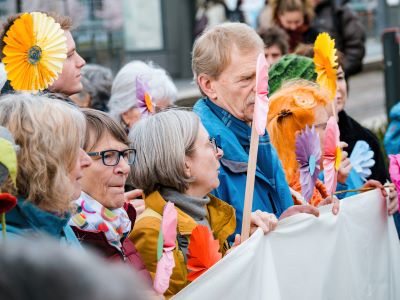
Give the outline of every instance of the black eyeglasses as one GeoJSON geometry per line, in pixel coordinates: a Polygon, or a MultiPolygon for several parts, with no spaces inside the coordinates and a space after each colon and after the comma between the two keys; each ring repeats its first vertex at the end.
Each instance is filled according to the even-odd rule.
{"type": "Polygon", "coordinates": [[[123,158],[130,166],[134,163],[136,156],[136,150],[134,149],[127,149],[122,151],[114,150],[107,150],[99,152],[88,152],[87,155],[91,157],[101,156],[103,164],[106,166],[114,166],[118,164],[120,160],[120,157],[124,157],[123,158]]]}
{"type": "Polygon", "coordinates": [[[216,139],[217,138],[211,137],[210,136],[209,141],[212,146],[215,153],[218,153],[218,147],[216,139]]]}

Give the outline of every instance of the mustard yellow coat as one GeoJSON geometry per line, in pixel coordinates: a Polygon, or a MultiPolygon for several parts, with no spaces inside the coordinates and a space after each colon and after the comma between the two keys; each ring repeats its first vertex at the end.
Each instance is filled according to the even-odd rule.
{"type": "MultiPolygon", "coordinates": [[[[136,221],[133,231],[129,235],[130,240],[134,243],[142,258],[147,269],[154,280],[157,263],[157,244],[163,210],[166,202],[162,197],[160,193],[156,191],[149,195],[145,200],[146,210],[136,221]]],[[[220,246],[220,251],[224,254],[229,247],[227,241],[228,236],[234,233],[236,225],[235,211],[232,206],[209,194],[210,198],[210,202],[207,206],[208,213],[207,217],[214,235],[214,238],[219,240],[220,246]]],[[[177,293],[190,283],[187,279],[187,267],[185,263],[183,254],[178,247],[178,241],[176,241],[176,247],[173,251],[175,265],[170,280],[170,284],[164,296],[168,299],[177,293]]],[[[177,232],[190,240],[190,236],[192,231],[197,225],[196,221],[191,217],[176,207],[178,216],[177,225],[177,232]]]]}

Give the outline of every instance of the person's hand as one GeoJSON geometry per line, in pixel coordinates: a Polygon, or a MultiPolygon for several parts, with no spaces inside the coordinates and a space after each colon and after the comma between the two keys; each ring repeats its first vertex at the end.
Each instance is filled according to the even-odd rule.
{"type": "Polygon", "coordinates": [[[374,188],[380,189],[383,199],[385,199],[389,196],[388,211],[388,215],[393,215],[398,209],[399,205],[398,200],[398,196],[394,185],[390,183],[389,190],[389,195],[388,194],[384,187],[379,181],[373,180],[369,180],[364,184],[363,188],[373,187],[374,188]]]}
{"type": "Polygon", "coordinates": [[[279,218],[279,220],[289,217],[296,214],[302,213],[306,213],[311,214],[317,217],[319,217],[319,210],[313,206],[309,205],[293,205],[284,211],[279,218]]]}
{"type": "Polygon", "coordinates": [[[250,226],[250,235],[251,235],[259,228],[261,228],[265,234],[275,229],[277,225],[278,221],[275,215],[271,213],[263,212],[259,210],[256,211],[251,213],[250,226]]]}
{"type": "Polygon", "coordinates": [[[323,205],[328,205],[333,203],[332,210],[333,215],[337,215],[339,211],[340,203],[340,202],[337,197],[333,196],[334,197],[329,196],[319,203],[318,207],[325,206],[323,205]]]}
{"type": "Polygon", "coordinates": [[[236,234],[235,237],[234,242],[231,247],[231,248],[226,251],[226,254],[230,253],[232,250],[241,244],[241,238],[240,234],[236,234]]]}
{"type": "Polygon", "coordinates": [[[389,197],[388,210],[388,214],[389,216],[394,214],[397,210],[398,212],[399,206],[398,195],[396,190],[394,184],[390,184],[389,189],[389,197]]]}
{"type": "Polygon", "coordinates": [[[124,196],[125,202],[132,204],[136,211],[138,217],[145,209],[145,204],[143,198],[142,200],[143,195],[143,191],[140,189],[135,189],[131,191],[129,191],[124,193],[124,196]]]}
{"type": "MultiPolygon", "coordinates": [[[[340,166],[338,172],[337,181],[343,184],[345,183],[349,175],[352,168],[350,160],[348,157],[348,153],[347,152],[342,150],[342,156],[340,166]]],[[[344,142],[340,142],[340,148],[342,149],[348,147],[348,146],[349,145],[344,142]]]]}

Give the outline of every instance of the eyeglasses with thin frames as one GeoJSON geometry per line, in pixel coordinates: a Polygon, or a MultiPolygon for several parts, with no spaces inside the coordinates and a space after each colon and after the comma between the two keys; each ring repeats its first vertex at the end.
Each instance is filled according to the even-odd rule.
{"type": "Polygon", "coordinates": [[[131,148],[122,151],[116,150],[106,150],[99,152],[88,152],[87,155],[91,157],[101,157],[102,161],[102,163],[106,166],[114,166],[118,165],[121,156],[128,164],[128,165],[132,165],[134,163],[136,156],[136,150],[131,148]]]}

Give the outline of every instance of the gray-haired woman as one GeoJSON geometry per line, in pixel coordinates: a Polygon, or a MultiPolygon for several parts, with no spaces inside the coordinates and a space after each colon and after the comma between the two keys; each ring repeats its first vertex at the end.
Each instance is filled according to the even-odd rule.
{"type": "Polygon", "coordinates": [[[157,108],[164,108],[173,104],[177,97],[177,89],[165,70],[155,66],[151,63],[147,64],[141,61],[132,61],[124,66],[117,74],[113,82],[111,92],[111,97],[108,106],[110,115],[124,126],[127,131],[142,117],[138,108],[137,89],[137,79],[141,80],[149,87],[146,91],[151,97],[157,108]]]}
{"type": "MultiPolygon", "coordinates": [[[[186,264],[187,260],[188,244],[193,230],[199,225],[207,226],[219,242],[220,252],[225,254],[229,247],[227,239],[235,230],[236,225],[235,212],[233,207],[210,194],[212,190],[218,187],[219,160],[223,154],[222,150],[217,147],[215,139],[210,137],[198,118],[193,112],[174,110],[170,110],[156,114],[137,123],[130,133],[130,137],[137,152],[136,160],[131,170],[134,185],[144,190],[146,209],[140,217],[129,237],[135,244],[145,263],[147,269],[154,279],[157,267],[157,244],[164,208],[168,202],[174,203],[177,214],[177,234],[176,247],[173,251],[175,266],[170,277],[169,286],[164,294],[167,298],[177,293],[189,283],[187,278],[188,272],[186,264]]],[[[266,233],[274,229],[277,223],[274,215],[258,211],[252,214],[252,233],[260,226],[266,233]]],[[[238,235],[235,239],[235,246],[241,242],[238,235]]]]}

